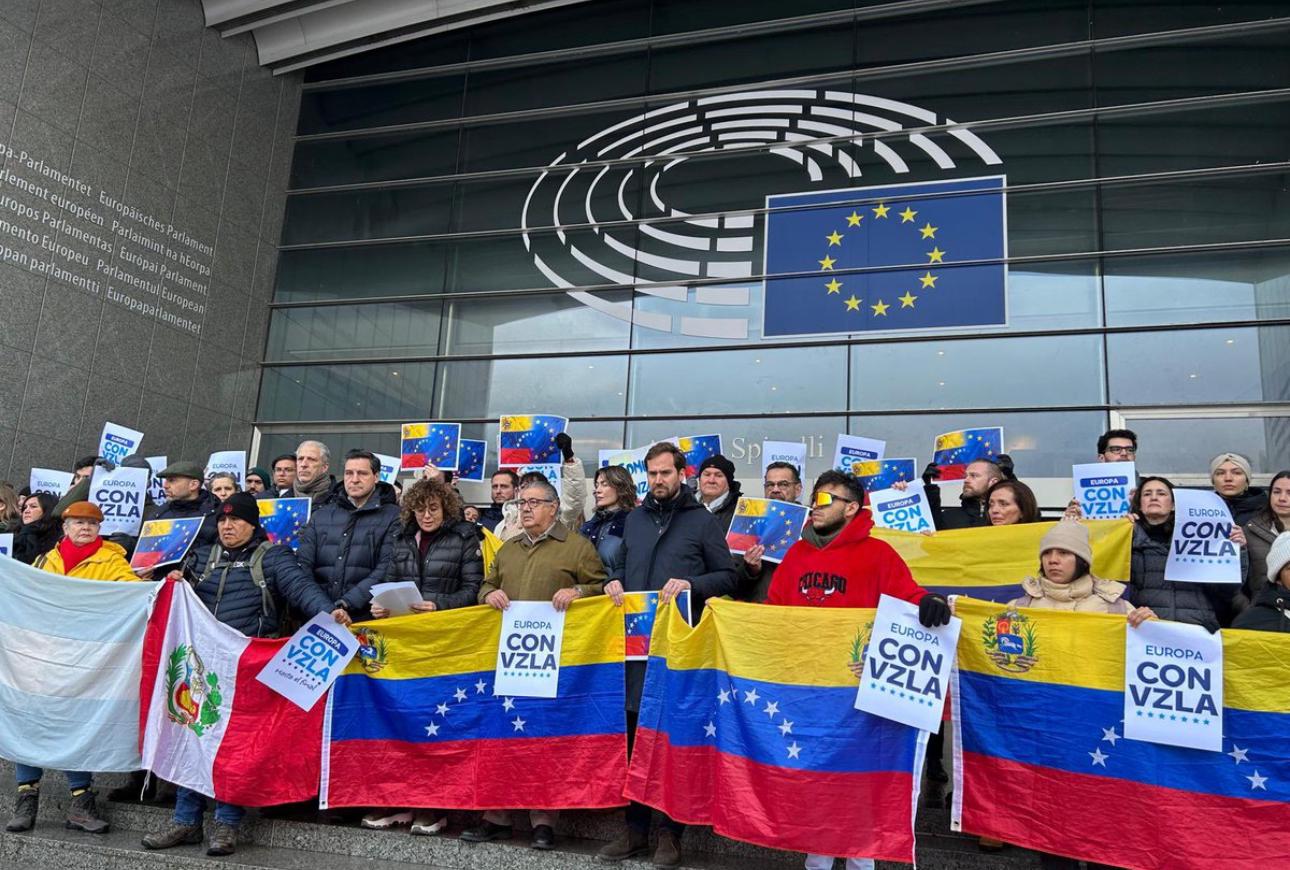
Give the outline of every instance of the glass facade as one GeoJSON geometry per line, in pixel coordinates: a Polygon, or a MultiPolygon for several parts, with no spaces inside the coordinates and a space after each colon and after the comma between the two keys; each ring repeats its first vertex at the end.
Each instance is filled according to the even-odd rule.
{"type": "Polygon", "coordinates": [[[607,0],[533,14],[372,52],[314,69],[305,85],[257,418],[261,457],[309,436],[393,453],[400,421],[461,420],[468,436],[494,438],[499,413],[564,413],[582,458],[672,435],[723,433],[727,453],[752,470],[761,438],[809,441],[809,474],[824,470],[839,430],[888,440],[888,455],[929,459],[934,435],[966,426],[1002,424],[1020,476],[1054,483],[1040,494],[1056,505],[1071,463],[1090,460],[1098,433],[1121,422],[1141,428],[1143,471],[1201,472],[1218,449],[1246,450],[1260,476],[1290,464],[1290,90],[1290,28],[1283,3],[1014,0],[908,13],[903,3],[814,1],[791,4],[708,0],[607,0]],[[868,208],[882,185],[999,175],[1007,176],[1006,322],[989,327],[854,331],[815,336],[763,339],[767,196],[854,188],[854,203],[868,208]]]}

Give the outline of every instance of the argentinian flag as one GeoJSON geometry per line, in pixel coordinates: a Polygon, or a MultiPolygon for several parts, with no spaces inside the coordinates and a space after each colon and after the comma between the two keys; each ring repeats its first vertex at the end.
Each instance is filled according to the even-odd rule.
{"type": "Polygon", "coordinates": [[[140,769],[139,722],[141,664],[145,627],[159,584],[113,582],[72,579],[36,569],[0,556],[0,758],[51,769],[114,772],[140,769]]]}

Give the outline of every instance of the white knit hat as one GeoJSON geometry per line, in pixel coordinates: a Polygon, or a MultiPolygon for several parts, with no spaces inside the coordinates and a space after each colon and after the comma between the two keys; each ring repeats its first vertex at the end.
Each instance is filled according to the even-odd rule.
{"type": "Polygon", "coordinates": [[[1283,567],[1290,562],[1290,532],[1283,532],[1275,539],[1270,548],[1267,557],[1267,574],[1270,584],[1277,584],[1279,575],[1283,567]]]}

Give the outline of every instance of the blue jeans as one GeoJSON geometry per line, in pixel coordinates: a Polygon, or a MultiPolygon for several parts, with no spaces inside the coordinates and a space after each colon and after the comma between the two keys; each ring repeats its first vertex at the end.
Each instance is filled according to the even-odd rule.
{"type": "MultiPolygon", "coordinates": [[[[182,787],[177,787],[174,822],[184,825],[200,825],[206,805],[207,799],[201,793],[182,787]]],[[[215,801],[214,820],[236,828],[244,818],[245,810],[239,806],[215,801]]]]}
{"type": "MultiPolygon", "coordinates": [[[[19,785],[39,782],[44,773],[44,769],[15,762],[16,781],[19,785]]],[[[66,771],[65,774],[68,784],[70,790],[88,789],[91,785],[92,773],[83,771],[66,771]]]]}

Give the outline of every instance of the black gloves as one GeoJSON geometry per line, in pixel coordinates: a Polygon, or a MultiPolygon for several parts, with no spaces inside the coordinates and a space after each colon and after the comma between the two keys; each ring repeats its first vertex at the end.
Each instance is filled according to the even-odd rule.
{"type": "Polygon", "coordinates": [[[555,445],[560,448],[565,462],[571,461],[574,457],[571,437],[567,433],[561,432],[555,436],[555,445]]]}
{"type": "Polygon", "coordinates": [[[949,603],[945,597],[934,593],[930,593],[921,599],[919,606],[919,622],[926,627],[934,627],[948,624],[951,614],[949,603]]]}
{"type": "Polygon", "coordinates": [[[929,485],[940,476],[939,468],[935,462],[930,462],[925,468],[922,474],[922,479],[925,485],[929,485]]]}

